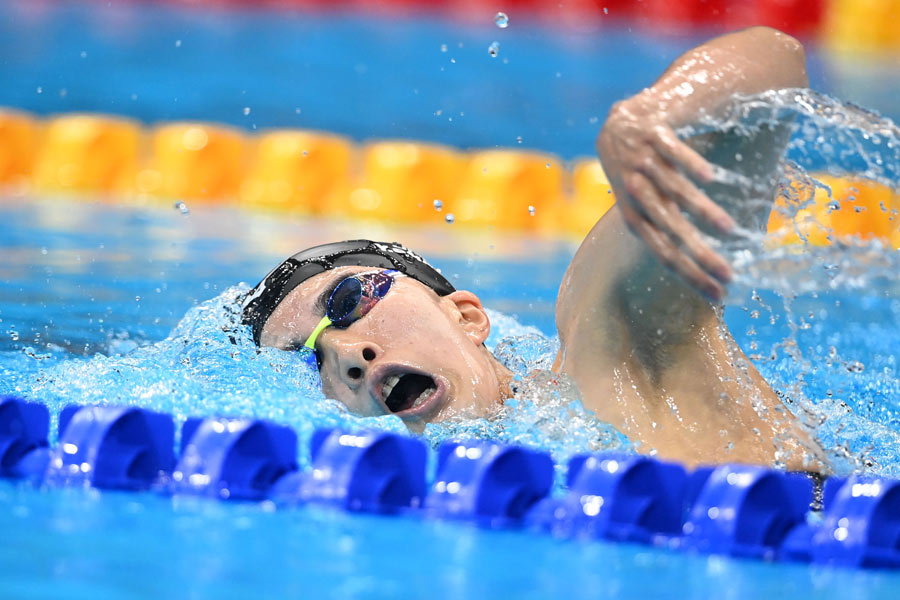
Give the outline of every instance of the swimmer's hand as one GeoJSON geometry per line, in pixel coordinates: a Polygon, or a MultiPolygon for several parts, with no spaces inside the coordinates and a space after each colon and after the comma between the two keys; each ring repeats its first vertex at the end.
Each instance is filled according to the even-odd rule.
{"type": "Polygon", "coordinates": [[[732,269],[726,260],[712,249],[697,227],[687,219],[682,210],[688,211],[697,219],[724,233],[731,231],[736,225],[728,213],[698,188],[694,181],[706,183],[713,179],[713,167],[707,160],[678,138],[651,94],[640,94],[614,105],[596,142],[597,150],[614,192],[617,204],[624,220],[632,232],[641,239],[662,264],[674,271],[708,299],[718,301],[724,297],[724,285],[732,279],[732,269]]]}
{"type": "MultiPolygon", "coordinates": [[[[797,40],[781,32],[765,27],[753,27],[711,40],[677,58],[651,87],[614,106],[597,140],[597,148],[604,168],[610,179],[622,217],[629,227],[646,245],[659,261],[679,275],[707,298],[720,301],[724,294],[724,285],[732,278],[732,270],[726,261],[711,248],[696,226],[681,211],[692,213],[698,225],[726,233],[735,226],[730,216],[697,187],[713,180],[713,166],[675,135],[673,128],[693,123],[703,115],[715,115],[737,94],[756,94],[768,90],[808,86],[803,48],[797,40]]],[[[757,148],[758,152],[770,156],[780,155],[785,147],[783,142],[768,149],[757,148]]]]}

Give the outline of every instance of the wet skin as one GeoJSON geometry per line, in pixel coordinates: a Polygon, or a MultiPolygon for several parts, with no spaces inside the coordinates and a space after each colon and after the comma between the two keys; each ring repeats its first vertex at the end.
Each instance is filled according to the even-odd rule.
{"type": "MultiPolygon", "coordinates": [[[[449,417],[474,417],[490,414],[500,407],[510,376],[483,345],[490,331],[489,319],[476,295],[460,290],[442,298],[419,282],[408,277],[398,277],[385,297],[374,306],[369,313],[345,329],[327,327],[315,343],[322,360],[321,372],[324,394],[338,400],[353,412],[362,415],[397,414],[412,430],[420,431],[426,422],[443,420],[449,417]],[[387,398],[385,385],[409,375],[420,375],[409,392],[417,397],[423,391],[435,390],[416,406],[410,406],[413,398],[387,398]]],[[[355,273],[372,272],[369,267],[342,267],[310,278],[291,292],[270,317],[262,331],[261,344],[286,349],[301,347],[324,313],[315,306],[320,295],[329,292],[337,282],[355,273]]],[[[404,387],[395,385],[398,395],[404,387]]]]}
{"type": "MultiPolygon", "coordinates": [[[[764,225],[768,207],[749,212],[736,192],[730,206],[718,206],[706,194],[714,189],[712,162],[762,179],[773,174],[786,141],[785,132],[777,128],[751,139],[707,138],[687,144],[675,138],[674,128],[721,109],[734,94],[807,85],[802,46],[792,38],[768,28],[754,28],[712,40],[680,57],[653,86],[613,107],[596,144],[617,199],[616,207],[600,220],[581,245],[561,284],[556,317],[562,347],[553,369],[572,377],[580,388],[585,406],[624,432],[645,451],[692,465],[725,461],[784,464],[790,468],[820,468],[816,449],[729,335],[715,308],[732,274],[729,264],[713,251],[699,231],[726,233],[737,218],[744,227],[764,225]],[[754,158],[739,164],[733,159],[738,154],[754,158]],[[682,211],[695,215],[692,223],[682,211]]],[[[429,421],[491,415],[508,395],[510,375],[482,345],[491,327],[477,296],[463,290],[442,298],[411,278],[401,278],[371,312],[345,330],[329,328],[319,337],[324,392],[362,415],[397,414],[415,431],[429,421]],[[412,408],[410,398],[385,398],[385,385],[405,375],[419,375],[418,386],[409,386],[413,395],[431,386],[427,399],[412,408]]],[[[263,328],[261,344],[286,349],[302,345],[322,315],[315,310],[316,298],[336,280],[369,268],[346,267],[310,278],[281,303],[263,328]]]]}

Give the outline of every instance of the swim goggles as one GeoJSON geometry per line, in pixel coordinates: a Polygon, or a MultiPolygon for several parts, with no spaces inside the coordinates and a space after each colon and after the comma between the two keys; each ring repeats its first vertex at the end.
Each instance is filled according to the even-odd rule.
{"type": "Polygon", "coordinates": [[[396,277],[404,276],[397,270],[385,270],[352,275],[340,281],[334,289],[327,300],[325,313],[303,345],[297,350],[306,364],[317,371],[321,369],[322,362],[321,356],[314,346],[318,337],[328,327],[346,328],[367,314],[390,290],[396,277]]]}

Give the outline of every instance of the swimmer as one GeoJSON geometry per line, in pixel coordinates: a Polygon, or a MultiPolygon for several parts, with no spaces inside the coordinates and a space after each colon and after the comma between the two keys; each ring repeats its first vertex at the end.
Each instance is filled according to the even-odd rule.
{"type": "MultiPolygon", "coordinates": [[[[678,139],[673,130],[724,110],[734,95],[808,86],[803,48],[797,40],[774,29],[756,27],[716,38],[680,56],[652,86],[613,106],[598,137],[597,150],[615,194],[616,204],[594,227],[579,248],[562,281],[555,311],[561,346],[553,370],[575,379],[586,407],[627,435],[643,451],[691,465],[716,462],[779,463],[793,469],[813,469],[809,443],[775,394],[731,338],[721,321],[719,305],[732,274],[731,265],[714,251],[701,232],[725,236],[737,225],[730,214],[738,216],[743,227],[764,227],[771,206],[719,205],[711,200],[715,164],[772,182],[789,134],[785,126],[766,129],[750,138],[719,134],[687,143],[678,139]]],[[[490,321],[477,295],[457,289],[421,258],[401,245],[360,240],[312,247],[284,261],[246,296],[243,316],[259,345],[301,351],[320,371],[324,393],[359,415],[396,414],[412,431],[421,431],[427,422],[492,415],[511,393],[512,374],[482,345],[490,331],[490,321]]]]}

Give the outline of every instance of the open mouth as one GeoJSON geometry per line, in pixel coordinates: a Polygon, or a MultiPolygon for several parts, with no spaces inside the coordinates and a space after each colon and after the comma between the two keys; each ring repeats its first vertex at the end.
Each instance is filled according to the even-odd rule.
{"type": "Polygon", "coordinates": [[[381,392],[385,403],[389,410],[394,413],[415,409],[431,397],[437,390],[437,383],[429,376],[413,373],[388,376],[384,381],[381,392]]]}

